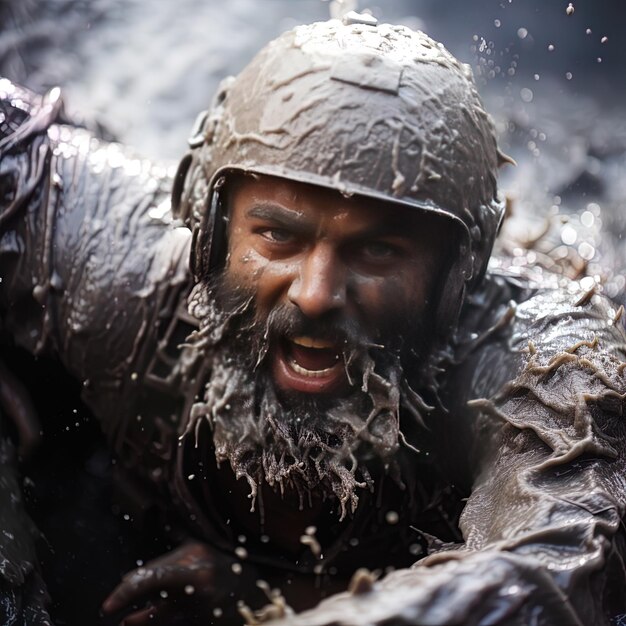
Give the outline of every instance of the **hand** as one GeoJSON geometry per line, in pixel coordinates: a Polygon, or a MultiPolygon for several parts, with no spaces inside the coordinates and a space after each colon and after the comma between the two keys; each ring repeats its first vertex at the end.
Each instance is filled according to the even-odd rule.
{"type": "Polygon", "coordinates": [[[8,416],[15,426],[17,430],[19,441],[19,454],[22,459],[29,459],[40,444],[41,436],[41,427],[29,394],[25,388],[0,361],[0,411],[8,416]]]}
{"type": "Polygon", "coordinates": [[[133,626],[169,624],[174,616],[181,616],[206,622],[215,603],[218,577],[220,585],[223,589],[222,569],[231,563],[230,559],[199,542],[190,542],[128,573],[104,602],[102,608],[105,614],[130,611],[121,623],[125,626],[133,626]]]}

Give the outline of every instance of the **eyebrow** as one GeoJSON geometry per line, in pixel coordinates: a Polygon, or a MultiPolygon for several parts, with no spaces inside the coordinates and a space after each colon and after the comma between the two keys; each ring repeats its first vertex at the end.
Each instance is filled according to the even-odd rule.
{"type": "MultiPolygon", "coordinates": [[[[315,231],[315,225],[306,222],[299,212],[269,201],[263,201],[255,204],[245,211],[246,218],[260,219],[289,230],[298,235],[309,235],[315,231]]],[[[350,238],[359,241],[393,236],[411,239],[415,237],[401,220],[393,218],[382,223],[373,225],[355,234],[350,238]]]]}
{"type": "Polygon", "coordinates": [[[298,212],[270,202],[264,202],[253,205],[246,212],[246,217],[260,219],[268,221],[278,226],[281,226],[299,234],[306,234],[312,232],[314,229],[313,225],[306,223],[298,212]]]}

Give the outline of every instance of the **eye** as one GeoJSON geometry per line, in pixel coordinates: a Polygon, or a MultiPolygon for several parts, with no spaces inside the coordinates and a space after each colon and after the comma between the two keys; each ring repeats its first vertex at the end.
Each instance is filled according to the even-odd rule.
{"type": "Polygon", "coordinates": [[[383,261],[395,259],[400,256],[401,252],[398,247],[390,243],[382,241],[373,241],[364,243],[361,247],[361,252],[364,258],[374,261],[383,261]]]}
{"type": "Polygon", "coordinates": [[[259,234],[265,239],[271,243],[278,244],[284,244],[291,243],[295,240],[295,236],[289,231],[285,229],[277,228],[266,228],[259,231],[259,234]]]}

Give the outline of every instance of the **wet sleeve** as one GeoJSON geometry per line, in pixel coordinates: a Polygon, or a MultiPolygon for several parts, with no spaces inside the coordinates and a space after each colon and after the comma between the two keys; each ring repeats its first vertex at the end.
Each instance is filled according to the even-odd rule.
{"type": "MultiPolygon", "coordinates": [[[[621,310],[597,296],[590,302],[565,292],[542,293],[518,307],[510,330],[502,340],[517,370],[511,381],[489,396],[471,403],[477,432],[476,470],[473,488],[460,522],[465,544],[430,555],[410,569],[396,571],[379,582],[353,585],[353,592],[334,597],[288,623],[303,625],[360,624],[363,614],[371,624],[488,625],[617,625],[626,612],[625,534],[622,520],[626,509],[626,434],[624,424],[626,389],[624,354],[625,335],[619,319],[621,310]]],[[[488,363],[473,362],[471,372],[488,368],[488,363]]]]}
{"type": "MultiPolygon", "coordinates": [[[[497,550],[548,575],[555,588],[553,605],[562,594],[561,606],[570,609],[572,623],[605,624],[626,611],[624,555],[625,537],[622,521],[626,508],[626,430],[624,420],[626,394],[625,357],[626,339],[621,318],[623,309],[598,296],[589,299],[583,294],[564,291],[540,293],[518,308],[508,343],[511,355],[523,355],[523,364],[517,376],[491,397],[469,403],[481,422],[488,425],[476,453],[484,460],[460,523],[469,551],[497,550]]],[[[534,607],[545,623],[558,623],[551,613],[553,609],[530,584],[516,584],[514,597],[525,598],[525,605],[534,607]]]]}
{"type": "Polygon", "coordinates": [[[103,142],[85,130],[63,124],[59,93],[55,90],[41,98],[0,79],[0,328],[8,338],[35,354],[54,354],[75,377],[83,382],[88,402],[98,415],[101,403],[110,407],[133,395],[132,386],[142,382],[135,372],[143,353],[155,350],[155,336],[164,299],[177,296],[176,288],[188,280],[187,262],[190,232],[172,220],[169,199],[172,172],[138,157],[119,144],[103,142]]]}

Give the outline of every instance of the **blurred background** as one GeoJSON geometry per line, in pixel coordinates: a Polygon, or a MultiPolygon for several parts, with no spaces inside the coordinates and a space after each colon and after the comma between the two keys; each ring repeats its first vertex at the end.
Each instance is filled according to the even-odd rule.
{"type": "Polygon", "coordinates": [[[474,68],[477,83],[497,123],[502,148],[519,163],[503,170],[501,187],[511,200],[512,216],[506,224],[506,252],[521,266],[560,261],[586,286],[596,285],[616,299],[625,301],[626,244],[621,243],[626,224],[626,169],[626,0],[425,0],[117,0],[0,0],[0,73],[39,92],[57,85],[62,86],[68,111],[77,118],[99,123],[109,134],[153,159],[179,159],[197,112],[207,107],[221,78],[238,72],[264,43],[294,25],[337,16],[351,9],[368,10],[379,20],[400,23],[425,31],[474,68]],[[524,252],[532,245],[535,255],[524,252]]]}
{"type": "Polygon", "coordinates": [[[206,107],[219,81],[226,75],[237,73],[263,44],[294,25],[324,19],[351,9],[368,10],[381,21],[400,23],[423,30],[446,45],[452,53],[473,66],[478,82],[496,116],[506,116],[514,107],[532,116],[537,105],[553,98],[559,103],[573,97],[582,111],[590,98],[611,111],[619,107],[626,83],[626,3],[622,0],[447,0],[228,0],[0,0],[0,72],[38,92],[56,85],[63,87],[69,108],[102,122],[122,141],[155,158],[178,158],[185,148],[185,137],[198,111],[206,107]]]}

